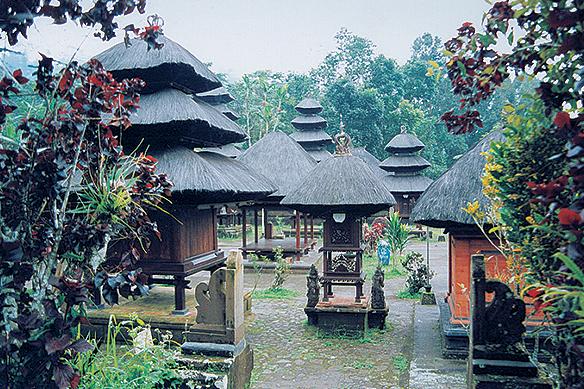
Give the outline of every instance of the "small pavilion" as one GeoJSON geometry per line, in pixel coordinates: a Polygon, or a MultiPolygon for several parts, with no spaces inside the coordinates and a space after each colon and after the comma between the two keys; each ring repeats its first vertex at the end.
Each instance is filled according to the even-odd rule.
{"type": "Polygon", "coordinates": [[[298,131],[291,134],[292,139],[296,140],[317,162],[319,162],[330,157],[331,153],[325,148],[332,144],[332,139],[324,130],[327,126],[327,121],[319,115],[323,109],[318,101],[311,97],[305,97],[295,108],[300,115],[291,121],[292,126],[298,131]]]}
{"type": "Polygon", "coordinates": [[[324,290],[322,300],[312,299],[305,309],[309,323],[331,329],[337,326],[362,331],[368,326],[368,318],[376,309],[383,312],[383,323],[387,314],[384,298],[376,299],[376,304],[383,304],[376,307],[370,304],[369,297],[365,295],[363,288],[365,277],[362,267],[363,246],[362,241],[362,219],[376,212],[389,209],[395,202],[393,195],[369,166],[360,158],[351,154],[350,138],[344,131],[341,122],[341,132],[335,136],[336,150],[334,155],[318,164],[306,177],[302,186],[296,188],[284,197],[281,204],[324,218],[323,246],[319,249],[323,254],[323,275],[318,279],[324,290]],[[355,286],[354,298],[333,293],[333,285],[355,286]]]}
{"type": "Polygon", "coordinates": [[[384,181],[393,194],[397,202],[396,209],[402,218],[408,219],[415,202],[428,187],[432,181],[431,179],[422,175],[421,172],[425,169],[430,166],[429,162],[418,154],[425,146],[415,135],[407,132],[404,126],[402,126],[401,133],[392,138],[384,148],[391,155],[378,165],[379,167],[387,172],[384,177],[384,181]]]}
{"type": "MultiPolygon", "coordinates": [[[[175,314],[186,314],[185,290],[190,282],[185,278],[202,270],[213,270],[223,265],[225,258],[223,251],[218,248],[216,207],[226,203],[244,202],[264,197],[276,190],[270,182],[237,160],[213,152],[196,152],[192,149],[223,145],[244,140],[246,136],[242,129],[214,107],[196,97],[195,94],[218,88],[221,84],[213,73],[200,61],[180,45],[166,37],[161,37],[162,49],[148,51],[144,40],[134,39],[128,47],[122,42],[95,56],[117,79],[139,77],[147,83],[140,100],[140,109],[130,116],[131,126],[120,136],[123,146],[146,148],[148,153],[156,158],[158,171],[166,173],[174,184],[172,195],[172,205],[165,207],[170,215],[162,212],[153,212],[151,216],[158,224],[161,235],[161,240],[153,239],[152,245],[141,257],[139,265],[152,283],[171,284],[175,289],[175,314]]],[[[107,254],[112,260],[119,256],[115,244],[107,254]]]]}
{"type": "Polygon", "coordinates": [[[314,219],[312,215],[292,210],[288,207],[284,206],[279,202],[291,191],[302,186],[307,173],[311,171],[317,163],[300,145],[289,136],[280,131],[274,131],[267,134],[243,153],[238,159],[255,172],[263,176],[276,187],[277,191],[264,199],[242,209],[242,217],[243,231],[241,248],[245,256],[250,252],[259,255],[272,256],[274,248],[281,247],[286,255],[294,256],[298,259],[315,245],[314,219]],[[292,228],[293,233],[276,236],[270,218],[270,214],[284,219],[292,228]],[[248,217],[248,210],[253,214],[253,240],[248,240],[247,233],[248,217]],[[259,225],[263,225],[264,237],[260,236],[259,225]]]}
{"type": "MultiPolygon", "coordinates": [[[[488,278],[498,278],[507,272],[506,259],[493,244],[497,242],[497,238],[487,239],[477,226],[472,217],[464,210],[470,202],[478,201],[481,209],[489,209],[489,201],[483,194],[482,178],[486,161],[483,153],[489,150],[491,142],[503,139],[501,133],[494,130],[454,163],[452,167],[431,184],[418,200],[409,219],[414,222],[437,228],[443,228],[448,235],[448,289],[446,294],[445,303],[440,304],[442,327],[445,338],[445,352],[453,356],[466,355],[468,346],[465,327],[469,324],[470,312],[470,303],[468,291],[471,281],[471,254],[483,254],[486,258],[486,274],[488,278]]],[[[528,313],[533,312],[533,308],[528,306],[528,313]]]]}

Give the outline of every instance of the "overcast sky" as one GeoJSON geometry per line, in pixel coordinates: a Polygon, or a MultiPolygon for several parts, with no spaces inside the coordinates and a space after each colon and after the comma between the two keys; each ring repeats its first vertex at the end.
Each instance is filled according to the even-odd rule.
{"type": "MultiPolygon", "coordinates": [[[[121,26],[131,23],[142,26],[146,24],[146,16],[155,13],[163,17],[165,34],[185,47],[204,62],[213,62],[213,71],[226,73],[233,79],[245,73],[261,69],[304,72],[319,64],[328,52],[335,48],[334,34],[343,27],[376,43],[376,51],[403,63],[409,58],[411,42],[426,31],[439,36],[444,40],[452,36],[464,21],[479,22],[488,5],[484,0],[202,0],[148,0],[145,15],[133,15],[120,19],[121,26]]],[[[122,40],[120,36],[109,42],[103,42],[92,36],[93,31],[70,24],[63,26],[52,25],[40,19],[30,32],[29,39],[21,42],[15,49],[27,52],[28,58],[34,58],[39,51],[62,60],[68,59],[79,46],[78,58],[84,60],[122,40]]]]}

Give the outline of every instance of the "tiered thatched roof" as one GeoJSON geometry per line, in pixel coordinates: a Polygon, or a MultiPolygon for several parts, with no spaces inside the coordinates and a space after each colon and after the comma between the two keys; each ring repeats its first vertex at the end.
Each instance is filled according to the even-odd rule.
{"type": "Polygon", "coordinates": [[[502,139],[501,132],[495,131],[489,134],[474,147],[454,163],[452,167],[431,184],[417,202],[411,214],[412,221],[433,227],[444,228],[463,225],[476,225],[470,214],[462,210],[470,203],[478,200],[482,210],[489,206],[489,202],[483,193],[482,178],[486,161],[482,153],[488,150],[492,141],[502,139]]]}
{"type": "Polygon", "coordinates": [[[174,183],[173,190],[173,198],[180,200],[187,200],[194,203],[218,203],[250,200],[264,197],[275,190],[268,180],[247,168],[244,164],[224,156],[215,153],[207,152],[198,153],[184,146],[173,146],[148,150],[150,154],[158,160],[157,170],[167,173],[170,179],[174,183]]]}
{"type": "Polygon", "coordinates": [[[194,93],[204,92],[221,86],[220,82],[207,66],[179,44],[164,36],[156,39],[165,45],[160,49],[147,50],[147,43],[141,39],[132,39],[128,47],[122,42],[95,56],[103,65],[105,69],[111,72],[117,80],[138,77],[144,80],[147,84],[145,92],[147,93],[167,87],[172,84],[185,88],[194,93]]]}
{"type": "Polygon", "coordinates": [[[198,98],[212,105],[225,104],[234,101],[233,97],[224,87],[220,87],[206,92],[198,93],[197,96],[198,98]]]}
{"type": "Polygon", "coordinates": [[[316,164],[315,160],[296,142],[287,135],[279,131],[274,131],[266,135],[242,154],[238,159],[250,168],[264,176],[278,188],[278,191],[270,197],[282,197],[289,193],[295,189],[303,186],[304,179],[306,175],[316,164]]]}
{"type": "Polygon", "coordinates": [[[141,95],[140,107],[130,118],[132,125],[124,135],[132,139],[146,138],[157,143],[163,143],[167,144],[187,142],[193,146],[216,145],[243,141],[246,137],[244,131],[235,123],[212,106],[181,91],[173,88],[167,88],[154,93],[141,95]]]}
{"type": "Polygon", "coordinates": [[[379,164],[379,167],[387,172],[383,177],[385,184],[391,189],[393,193],[408,194],[421,194],[433,180],[421,175],[421,171],[432,165],[427,160],[416,154],[418,152],[424,148],[424,144],[414,135],[406,132],[405,128],[402,126],[402,132],[391,139],[385,148],[390,153],[389,157],[379,164]]]}
{"type": "Polygon", "coordinates": [[[359,157],[347,153],[338,145],[337,151],[333,156],[319,163],[306,177],[302,186],[297,188],[286,195],[281,204],[317,215],[334,212],[349,212],[359,216],[369,215],[387,208],[396,203],[390,191],[379,179],[372,169],[359,157]]]}
{"type": "Polygon", "coordinates": [[[301,114],[293,119],[290,123],[298,130],[290,135],[295,140],[318,162],[323,160],[329,158],[331,154],[325,148],[332,143],[332,138],[323,130],[327,125],[327,121],[319,115],[323,108],[318,101],[310,97],[306,97],[294,108],[301,114]]]}

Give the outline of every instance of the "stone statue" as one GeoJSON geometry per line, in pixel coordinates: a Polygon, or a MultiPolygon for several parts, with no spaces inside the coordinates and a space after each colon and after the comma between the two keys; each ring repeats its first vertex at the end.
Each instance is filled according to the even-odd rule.
{"type": "Polygon", "coordinates": [[[307,277],[307,307],[313,308],[318,304],[320,296],[320,290],[319,277],[318,272],[314,264],[312,264],[309,273],[307,277]]]}
{"type": "Polygon", "coordinates": [[[383,287],[384,287],[384,273],[380,266],[378,266],[373,276],[372,280],[371,297],[372,295],[371,304],[372,309],[385,309],[386,305],[385,304],[385,299],[383,287]]]}
{"type": "Polygon", "coordinates": [[[340,121],[340,133],[336,134],[333,139],[336,146],[335,155],[351,155],[351,138],[348,134],[344,132],[344,124],[342,120],[342,115],[340,121]]]}

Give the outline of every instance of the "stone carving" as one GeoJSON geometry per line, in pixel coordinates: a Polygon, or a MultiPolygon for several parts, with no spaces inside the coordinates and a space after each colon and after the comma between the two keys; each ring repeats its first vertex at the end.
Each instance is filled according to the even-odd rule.
{"type": "Polygon", "coordinates": [[[307,277],[307,307],[314,307],[318,304],[320,297],[320,290],[319,277],[318,272],[314,264],[312,264],[309,273],[307,277]]]}
{"type": "Polygon", "coordinates": [[[331,272],[356,272],[356,261],[355,257],[351,257],[344,254],[340,254],[335,256],[331,259],[330,268],[331,272]]]}
{"type": "Polygon", "coordinates": [[[226,321],[225,311],[226,312],[225,274],[226,268],[220,268],[211,274],[208,284],[204,282],[199,283],[195,289],[195,297],[197,304],[197,311],[196,322],[202,324],[217,324],[224,325],[226,321]]]}
{"type": "Polygon", "coordinates": [[[385,297],[383,288],[384,286],[384,273],[380,266],[378,266],[374,274],[372,279],[371,298],[371,307],[374,309],[385,309],[386,305],[385,304],[385,297]]]}
{"type": "Polygon", "coordinates": [[[341,115],[340,124],[340,132],[334,136],[334,141],[336,145],[335,155],[351,155],[351,137],[344,132],[344,124],[342,120],[342,116],[341,115]]]}
{"type": "Polygon", "coordinates": [[[507,285],[499,281],[490,280],[485,282],[485,293],[494,293],[494,297],[491,303],[486,306],[484,313],[484,319],[487,324],[484,328],[484,339],[485,343],[489,349],[496,349],[501,352],[523,352],[525,349],[522,336],[526,329],[523,323],[526,314],[525,307],[525,303],[520,299],[516,297],[507,285]]]}

